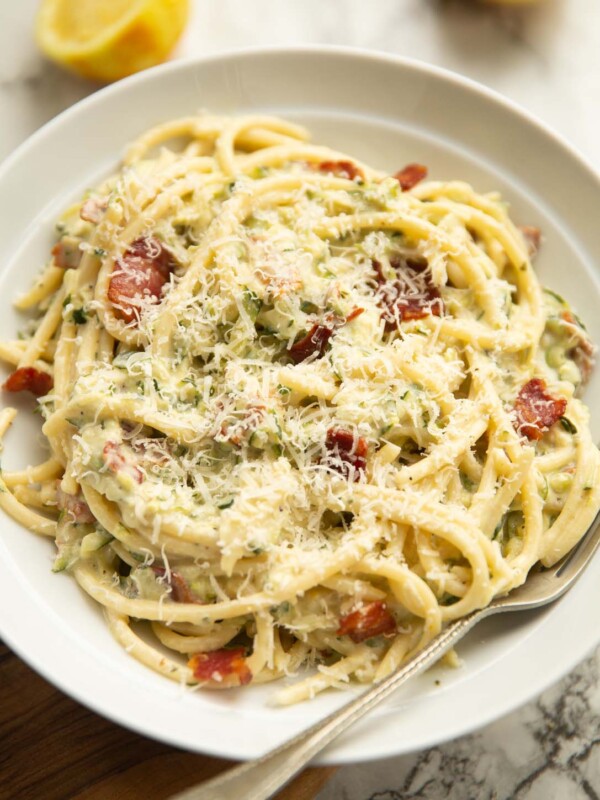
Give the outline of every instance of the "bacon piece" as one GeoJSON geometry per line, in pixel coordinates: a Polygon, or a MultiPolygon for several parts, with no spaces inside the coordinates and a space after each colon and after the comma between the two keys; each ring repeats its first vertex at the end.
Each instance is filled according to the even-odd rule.
{"type": "Polygon", "coordinates": [[[514,408],[516,414],[515,427],[518,433],[526,437],[530,440],[538,440],[542,438],[543,433],[556,423],[566,410],[567,402],[564,398],[557,399],[546,393],[546,383],[542,379],[534,378],[527,382],[521,389],[516,399],[514,408]]]}
{"type": "Polygon", "coordinates": [[[366,458],[368,450],[368,444],[366,438],[355,436],[353,432],[342,428],[330,428],[327,432],[325,443],[327,454],[322,463],[349,478],[351,473],[355,482],[366,467],[366,458]]]}
{"type": "Polygon", "coordinates": [[[114,308],[114,314],[128,324],[139,318],[144,298],[156,303],[160,300],[164,287],[176,264],[171,253],[155,236],[136,239],[117,261],[109,283],[108,297],[114,308]]]}
{"type": "Polygon", "coordinates": [[[105,200],[101,201],[96,198],[88,198],[82,205],[80,209],[80,218],[85,221],[97,224],[101,221],[103,215],[107,207],[107,201],[105,200]]]}
{"type": "Polygon", "coordinates": [[[80,493],[75,495],[64,492],[60,487],[60,481],[58,481],[57,496],[57,504],[59,509],[66,512],[69,516],[71,521],[78,524],[89,524],[94,522],[95,518],[87,504],[80,493]]]}
{"type": "Polygon", "coordinates": [[[400,183],[402,191],[407,191],[411,189],[426,177],[427,177],[428,171],[427,167],[417,163],[412,163],[407,165],[392,176],[400,183]]]}
{"type": "Polygon", "coordinates": [[[36,397],[44,396],[49,393],[53,386],[53,378],[49,373],[37,369],[33,367],[21,367],[12,372],[4,383],[3,388],[10,392],[30,391],[36,397]]]}
{"type": "Polygon", "coordinates": [[[320,324],[314,324],[308,333],[301,339],[293,344],[289,351],[289,355],[296,364],[302,362],[317,353],[317,358],[322,357],[325,351],[327,345],[334,331],[333,326],[328,326],[320,324]]]}
{"type": "Polygon", "coordinates": [[[524,238],[527,248],[529,258],[533,259],[539,250],[541,242],[541,231],[538,227],[532,226],[524,225],[518,227],[524,238]]]}
{"type": "Polygon", "coordinates": [[[384,278],[381,266],[378,261],[373,262],[379,286],[376,295],[377,302],[382,311],[386,333],[398,328],[400,323],[425,317],[430,315],[442,316],[444,312],[444,305],[438,289],[432,282],[427,262],[415,259],[397,259],[390,262],[396,273],[396,279],[391,281],[384,278]]]}
{"type": "Polygon", "coordinates": [[[198,653],[192,656],[188,662],[188,666],[193,672],[195,678],[200,681],[214,681],[224,687],[238,685],[242,686],[248,684],[252,679],[252,674],[246,662],[244,647],[237,647],[230,649],[223,649],[205,653],[198,653]]]}
{"type": "Polygon", "coordinates": [[[170,596],[173,601],[181,603],[198,603],[199,601],[191,589],[184,577],[179,573],[171,569],[168,574],[166,568],[159,566],[153,566],[152,570],[159,578],[163,578],[168,575],[166,583],[170,587],[171,591],[170,596]]]}
{"type": "Polygon", "coordinates": [[[70,236],[64,236],[60,241],[55,244],[51,251],[53,258],[53,265],[65,269],[75,269],[79,266],[83,254],[79,246],[82,241],[78,238],[70,236]]]}
{"type": "Polygon", "coordinates": [[[103,449],[103,459],[108,469],[115,474],[123,472],[133,478],[136,483],[141,484],[144,479],[143,473],[139,467],[129,461],[123,453],[123,447],[114,441],[107,441],[103,449]]]}
{"type": "Polygon", "coordinates": [[[341,318],[334,315],[329,315],[323,323],[316,323],[304,337],[293,344],[289,351],[292,360],[297,364],[307,359],[316,353],[318,359],[324,355],[329,340],[337,328],[352,321],[364,312],[364,308],[354,308],[346,318],[341,318]]]}
{"type": "Polygon", "coordinates": [[[565,323],[569,326],[569,332],[572,337],[577,340],[573,347],[568,350],[567,354],[575,363],[578,367],[581,373],[582,385],[587,384],[592,373],[594,365],[595,348],[575,316],[571,311],[566,310],[562,312],[561,317],[565,323]]]}
{"type": "Polygon", "coordinates": [[[361,606],[349,614],[341,617],[339,629],[337,631],[338,636],[348,635],[356,643],[381,635],[389,635],[394,633],[397,627],[395,619],[388,609],[384,601],[377,600],[361,606]]]}
{"type": "Polygon", "coordinates": [[[357,178],[364,181],[364,174],[360,168],[352,162],[347,160],[341,160],[337,161],[325,161],[318,164],[319,171],[330,174],[334,174],[338,177],[354,180],[357,178]]]}

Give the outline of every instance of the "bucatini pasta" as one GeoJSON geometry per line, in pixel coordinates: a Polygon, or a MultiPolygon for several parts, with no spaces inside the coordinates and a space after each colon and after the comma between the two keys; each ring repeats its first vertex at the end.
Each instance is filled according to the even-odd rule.
{"type": "MultiPolygon", "coordinates": [[[[540,232],[514,226],[498,194],[478,194],[465,182],[425,182],[426,168],[412,163],[391,177],[347,155],[309,143],[303,128],[271,117],[220,118],[204,115],[170,122],[146,133],[130,147],[120,171],[63,214],[52,256],[17,308],[34,311],[23,338],[0,343],[0,357],[13,366],[4,388],[38,395],[50,454],[44,464],[2,475],[0,505],[25,527],[56,540],[55,571],[67,570],[104,609],[112,632],[130,654],[171,679],[214,688],[264,682],[295,674],[306,664],[317,669],[278,690],[280,703],[299,701],[333,685],[379,679],[428,642],[448,623],[524,582],[532,565],[556,563],[584,534],[600,506],[599,454],[590,437],[587,409],[577,397],[593,366],[593,346],[576,315],[562,298],[541,288],[530,263],[540,232]]],[[[16,412],[8,407],[0,415],[3,436],[16,412]]]]}

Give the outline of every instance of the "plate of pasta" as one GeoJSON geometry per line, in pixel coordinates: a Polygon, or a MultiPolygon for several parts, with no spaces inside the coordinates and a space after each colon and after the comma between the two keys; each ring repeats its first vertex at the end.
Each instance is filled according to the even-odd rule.
{"type": "MultiPolygon", "coordinates": [[[[57,118],[17,151],[0,172],[3,251],[0,357],[5,365],[0,430],[4,449],[0,487],[3,614],[0,633],[35,669],[88,706],[139,731],[189,749],[240,758],[256,757],[343,702],[348,693],[383,677],[455,620],[524,582],[530,570],[552,565],[580,541],[600,508],[600,464],[594,342],[600,342],[598,274],[591,257],[600,244],[591,210],[598,202],[598,178],[566,145],[506,101],[458,77],[413,62],[344,50],[303,48],[289,51],[248,51],[158,68],[100,92],[57,118]],[[35,192],[18,190],[35,173],[35,192]],[[519,144],[512,153],[503,144],[508,136],[519,144]]],[[[578,662],[600,638],[587,610],[600,601],[595,567],[559,605],[518,620],[489,620],[458,650],[323,755],[330,763],[377,758],[421,748],[472,730],[530,698],[578,662]]]]}

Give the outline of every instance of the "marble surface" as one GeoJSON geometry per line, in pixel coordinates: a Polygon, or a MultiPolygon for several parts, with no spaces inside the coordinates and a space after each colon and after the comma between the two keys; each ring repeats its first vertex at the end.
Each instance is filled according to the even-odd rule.
{"type": "MultiPolygon", "coordinates": [[[[596,167],[600,169],[600,4],[595,0],[544,0],[532,7],[503,9],[472,0],[260,0],[195,0],[193,18],[175,57],[252,45],[308,43],[332,43],[376,49],[419,58],[454,70],[482,82],[522,104],[569,139],[596,167]]],[[[317,800],[521,800],[595,800],[600,797],[600,650],[535,702],[476,733],[428,751],[373,764],[359,764],[341,768],[317,800]]],[[[46,63],[35,49],[30,31],[37,0],[21,0],[0,5],[0,159],[43,123],[97,88],[46,63]]]]}

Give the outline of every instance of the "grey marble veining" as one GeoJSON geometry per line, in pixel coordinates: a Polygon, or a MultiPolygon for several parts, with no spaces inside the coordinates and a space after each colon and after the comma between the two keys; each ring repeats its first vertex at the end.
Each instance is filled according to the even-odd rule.
{"type": "MultiPolygon", "coordinates": [[[[176,55],[184,56],[246,46],[305,43],[331,43],[369,48],[414,57],[455,70],[482,82],[520,103],[569,139],[587,158],[600,167],[600,3],[596,0],[545,0],[531,8],[506,10],[485,5],[475,0],[195,0],[193,19],[176,55]]],[[[600,655],[599,651],[538,700],[474,734],[423,752],[380,762],[343,767],[319,796],[319,800],[585,800],[600,800],[600,655]]],[[[94,85],[58,70],[39,55],[32,40],[32,22],[37,0],[0,3],[0,158],[4,156],[47,120],[96,89],[94,85]]]]}
{"type": "Polygon", "coordinates": [[[320,794],[318,800],[478,800],[597,800],[600,796],[600,652],[597,652],[556,686],[546,692],[536,701],[473,734],[417,754],[388,760],[376,764],[356,765],[343,768],[320,794]]]}

